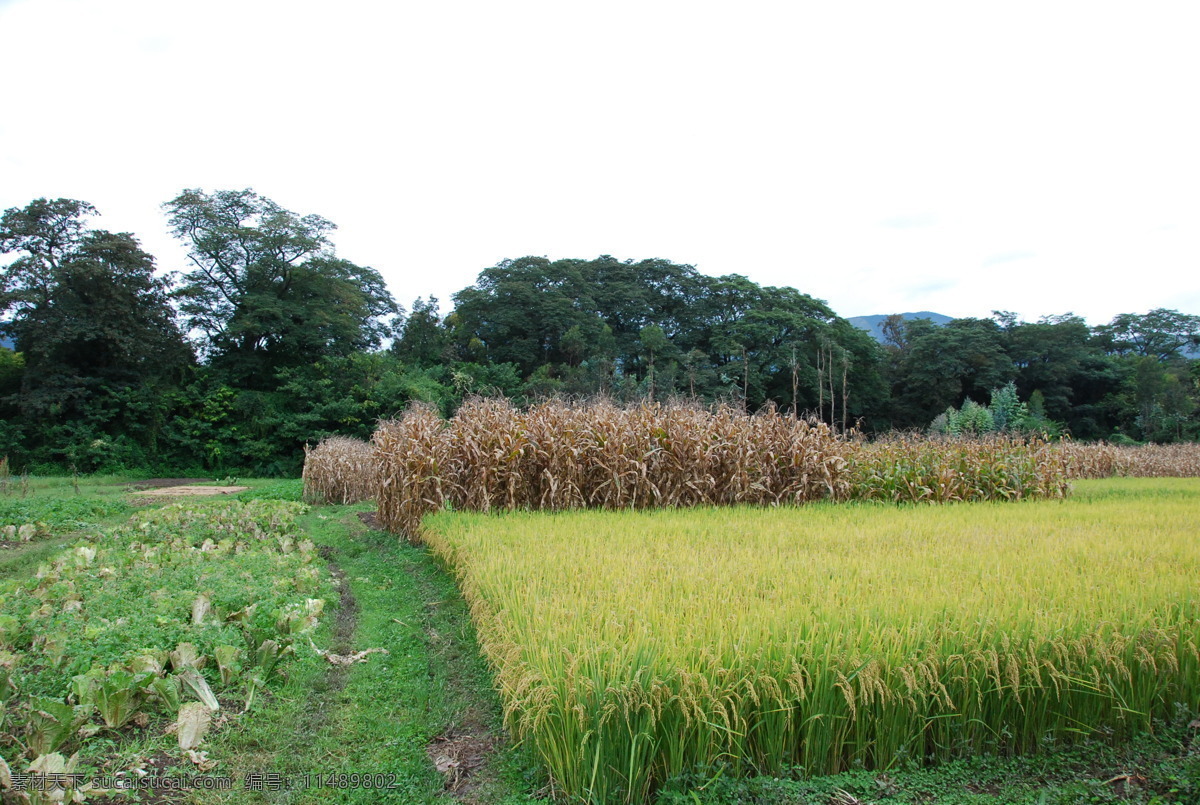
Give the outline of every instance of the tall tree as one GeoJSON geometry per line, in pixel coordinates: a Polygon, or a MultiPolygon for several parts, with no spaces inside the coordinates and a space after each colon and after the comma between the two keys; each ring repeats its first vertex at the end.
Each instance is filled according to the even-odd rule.
{"type": "Polygon", "coordinates": [[[979,402],[988,400],[992,389],[999,388],[1014,378],[1016,368],[1004,348],[1004,334],[999,324],[991,319],[960,318],[952,320],[944,326],[938,326],[928,319],[914,319],[904,323],[902,337],[896,340],[902,345],[893,352],[891,364],[893,391],[893,425],[901,427],[923,427],[938,414],[953,406],[958,407],[967,399],[979,402]]]}
{"type": "Polygon", "coordinates": [[[160,383],[168,382],[192,360],[169,305],[170,280],[155,275],[155,263],[131,234],[87,229],[87,220],[96,210],[84,201],[39,199],[22,209],[8,209],[0,220],[0,252],[17,252],[19,256],[3,270],[0,305],[6,313],[5,332],[13,337],[24,361],[19,400],[20,411],[41,433],[61,422],[83,439],[89,435],[142,433],[162,412],[160,383]]]}
{"type": "Polygon", "coordinates": [[[438,299],[431,296],[428,301],[418,297],[413,303],[411,312],[398,330],[398,337],[393,344],[391,351],[406,362],[421,368],[436,366],[446,361],[450,345],[449,331],[444,327],[440,314],[438,299]]]}
{"type": "Polygon", "coordinates": [[[1200,316],[1185,314],[1175,310],[1159,308],[1144,314],[1119,314],[1109,324],[1098,327],[1097,332],[1111,351],[1121,354],[1132,354],[1166,360],[1180,356],[1181,351],[1200,349],[1200,316]]]}
{"type": "Polygon", "coordinates": [[[191,188],[164,205],[173,234],[189,246],[189,258],[195,268],[185,276],[181,296],[190,327],[203,334],[202,347],[214,366],[226,372],[232,382],[258,388],[274,386],[280,369],[377,347],[388,330],[385,318],[399,309],[377,271],[336,257],[328,235],[336,226],[318,215],[299,216],[250,190],[206,192],[191,188]]]}

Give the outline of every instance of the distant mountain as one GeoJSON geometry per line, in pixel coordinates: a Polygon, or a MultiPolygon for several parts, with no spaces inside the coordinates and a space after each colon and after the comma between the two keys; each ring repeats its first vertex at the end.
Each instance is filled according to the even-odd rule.
{"type": "MultiPolygon", "coordinates": [[[[846,319],[852,324],[868,332],[881,344],[884,340],[882,329],[882,324],[891,314],[872,315],[851,317],[846,319]]],[[[908,320],[923,318],[929,319],[938,325],[944,325],[953,320],[954,317],[929,311],[922,311],[918,312],[909,312],[900,314],[903,319],[908,320]]]]}

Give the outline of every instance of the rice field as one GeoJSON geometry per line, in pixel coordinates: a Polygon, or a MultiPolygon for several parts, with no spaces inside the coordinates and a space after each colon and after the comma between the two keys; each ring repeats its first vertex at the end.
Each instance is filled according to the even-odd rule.
{"type": "Polygon", "coordinates": [[[424,538],[457,574],[502,696],[508,729],[536,748],[561,793],[580,802],[641,802],[668,777],[697,768],[738,773],[775,773],[798,764],[810,775],[860,767],[885,769],[908,760],[924,763],[980,752],[1034,752],[1089,736],[1126,737],[1182,705],[1200,707],[1200,547],[1195,537],[1200,481],[1176,479],[1081,481],[1072,498],[932,507],[856,503],[774,508],[744,507],[494,514],[442,512],[425,517],[424,538]]]}

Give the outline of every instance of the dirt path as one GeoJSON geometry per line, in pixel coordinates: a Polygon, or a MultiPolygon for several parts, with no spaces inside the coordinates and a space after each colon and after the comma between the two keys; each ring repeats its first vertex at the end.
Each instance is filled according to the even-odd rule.
{"type": "MultiPolygon", "coordinates": [[[[462,637],[454,622],[469,617],[466,613],[448,611],[457,607],[466,608],[462,600],[447,600],[447,591],[418,566],[409,564],[402,567],[426,603],[422,609],[421,624],[431,656],[440,667],[435,671],[443,680],[443,694],[452,704],[455,715],[428,745],[427,755],[445,781],[445,790],[457,800],[468,805],[483,805],[490,776],[489,762],[503,744],[503,735],[488,725],[497,721],[495,707],[480,699],[478,674],[480,665],[477,646],[462,637]]],[[[359,513],[359,520],[369,529],[382,530],[374,511],[359,513]]]]}
{"type": "MultiPolygon", "coordinates": [[[[329,546],[322,546],[319,550],[320,556],[325,560],[338,588],[339,596],[339,604],[334,626],[333,638],[328,652],[338,655],[349,655],[353,653],[353,641],[356,628],[359,608],[350,583],[345,573],[334,561],[335,549],[329,546]]],[[[335,694],[345,687],[350,667],[344,664],[332,664],[328,674],[328,691],[335,694]]]]}

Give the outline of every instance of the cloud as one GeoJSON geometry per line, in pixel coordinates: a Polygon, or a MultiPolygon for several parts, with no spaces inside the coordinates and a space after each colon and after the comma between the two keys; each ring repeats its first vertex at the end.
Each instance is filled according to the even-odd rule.
{"type": "Polygon", "coordinates": [[[904,214],[891,217],[879,221],[878,225],[883,227],[904,229],[934,226],[938,223],[938,216],[931,212],[911,214],[904,214]]]}
{"type": "Polygon", "coordinates": [[[999,264],[1030,259],[1037,256],[1036,252],[1026,251],[1012,251],[994,254],[986,258],[982,262],[982,266],[986,267],[999,264]]]}
{"type": "Polygon", "coordinates": [[[954,287],[959,283],[955,280],[949,279],[938,279],[929,281],[925,283],[913,286],[907,290],[910,298],[931,294],[950,289],[954,287]]]}

